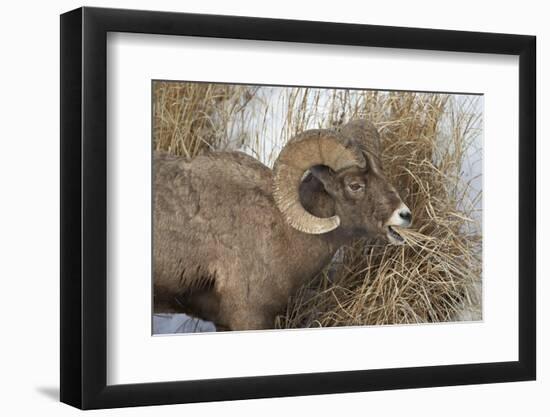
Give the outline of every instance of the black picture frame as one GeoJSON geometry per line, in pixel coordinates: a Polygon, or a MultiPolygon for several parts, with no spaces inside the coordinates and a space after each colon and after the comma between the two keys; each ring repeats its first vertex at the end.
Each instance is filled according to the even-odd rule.
{"type": "Polygon", "coordinates": [[[61,15],[61,306],[60,310],[61,330],[61,401],[79,408],[88,409],[319,394],[534,380],[536,376],[536,145],[536,91],[536,38],[532,36],[272,19],[96,8],[84,7],[61,15]],[[120,32],[328,44],[514,55],[519,56],[519,293],[519,361],[505,362],[284,375],[120,385],[107,386],[106,300],[107,186],[106,38],[108,32],[120,32]]]}

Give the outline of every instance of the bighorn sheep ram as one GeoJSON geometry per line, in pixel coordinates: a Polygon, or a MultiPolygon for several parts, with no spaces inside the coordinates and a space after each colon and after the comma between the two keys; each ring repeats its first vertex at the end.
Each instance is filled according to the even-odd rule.
{"type": "Polygon", "coordinates": [[[408,227],[411,223],[411,213],[384,175],[380,162],[379,133],[371,123],[357,119],[337,129],[308,130],[291,139],[279,155],[272,170],[253,158],[240,152],[211,152],[189,159],[157,153],[154,158],[154,312],[181,311],[213,322],[218,329],[240,330],[273,328],[276,315],[284,309],[291,295],[329,263],[338,248],[357,237],[381,237],[393,244],[403,243],[403,239],[393,227],[408,227]]]}

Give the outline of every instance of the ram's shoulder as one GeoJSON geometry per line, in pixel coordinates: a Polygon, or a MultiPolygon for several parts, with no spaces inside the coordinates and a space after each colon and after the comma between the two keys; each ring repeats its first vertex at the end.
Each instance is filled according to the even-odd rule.
{"type": "Polygon", "coordinates": [[[254,172],[263,175],[271,175],[271,170],[265,165],[254,157],[239,151],[234,151],[230,152],[212,152],[206,153],[197,158],[199,163],[203,158],[218,168],[222,169],[234,170],[238,172],[242,172],[246,170],[248,172],[254,172]]]}
{"type": "Polygon", "coordinates": [[[189,178],[190,176],[197,180],[208,182],[237,184],[241,187],[259,187],[268,186],[271,182],[272,170],[253,157],[244,153],[236,151],[231,152],[213,151],[204,153],[193,158],[169,155],[164,153],[155,153],[154,158],[155,172],[157,177],[161,177],[165,180],[174,179],[178,177],[189,178]]]}

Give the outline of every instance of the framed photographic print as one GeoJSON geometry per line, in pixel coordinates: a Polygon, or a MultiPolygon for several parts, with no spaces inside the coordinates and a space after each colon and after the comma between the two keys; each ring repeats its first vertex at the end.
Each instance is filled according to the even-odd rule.
{"type": "Polygon", "coordinates": [[[84,409],[532,380],[536,374],[535,329],[535,38],[530,36],[145,11],[82,8],[61,15],[61,401],[84,409]]]}

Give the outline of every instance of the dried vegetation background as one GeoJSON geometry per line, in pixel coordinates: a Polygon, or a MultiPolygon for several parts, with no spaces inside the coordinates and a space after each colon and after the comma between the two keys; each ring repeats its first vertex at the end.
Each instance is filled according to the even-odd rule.
{"type": "Polygon", "coordinates": [[[424,93],[359,90],[269,87],[177,82],[154,82],[153,87],[153,137],[155,149],[189,157],[211,150],[242,150],[270,166],[287,140],[304,129],[333,127],[359,117],[370,119],[381,132],[384,166],[387,174],[413,212],[413,228],[404,233],[407,244],[398,248],[364,240],[339,250],[330,266],[309,282],[290,300],[287,310],[278,315],[275,328],[288,328],[440,322],[481,319],[481,155],[482,97],[424,93]]]}

